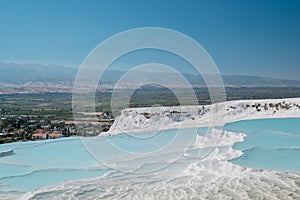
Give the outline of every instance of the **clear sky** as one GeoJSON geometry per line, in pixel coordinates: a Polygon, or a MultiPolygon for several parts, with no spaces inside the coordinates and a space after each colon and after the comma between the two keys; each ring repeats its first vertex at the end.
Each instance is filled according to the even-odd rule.
{"type": "Polygon", "coordinates": [[[296,0],[281,1],[273,0],[235,0],[221,1],[209,0],[205,1],[197,0],[119,0],[23,0],[0,0],[0,61],[21,63],[28,62],[49,63],[78,67],[89,52],[100,42],[112,35],[128,29],[149,26],[155,26],[173,29],[186,34],[198,41],[210,54],[223,74],[261,75],[271,77],[295,79],[300,79],[300,1],[296,0]]]}

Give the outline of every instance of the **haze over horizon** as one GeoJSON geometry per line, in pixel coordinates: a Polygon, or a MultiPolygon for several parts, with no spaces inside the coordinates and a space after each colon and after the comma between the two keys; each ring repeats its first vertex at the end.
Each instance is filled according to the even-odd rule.
{"type": "MultiPolygon", "coordinates": [[[[60,64],[54,64],[32,63],[26,63],[4,62],[0,61],[0,83],[6,83],[5,78],[3,81],[3,76],[15,77],[18,79],[17,77],[22,74],[28,74],[28,70],[30,70],[30,76],[23,79],[29,81],[31,77],[33,82],[46,78],[45,80],[52,80],[57,81],[55,76],[58,76],[57,80],[64,80],[61,78],[65,77],[67,82],[75,78],[77,71],[80,67],[74,66],[68,66],[60,64]],[[23,67],[26,71],[21,70],[23,67]],[[33,77],[41,77],[37,79],[33,77]],[[4,73],[1,75],[2,71],[4,73]],[[49,74],[49,77],[46,75],[49,74]],[[15,75],[12,73],[16,73],[15,75]]],[[[231,78],[241,78],[245,77],[248,81],[252,79],[254,80],[258,78],[265,81],[273,79],[275,81],[291,81],[297,81],[296,84],[300,81],[300,77],[297,79],[281,78],[271,77],[267,75],[246,74],[221,74],[224,78],[225,76],[227,80],[231,78]]],[[[128,66],[124,65],[123,70],[122,67],[117,67],[108,68],[108,71],[111,76],[103,78],[107,81],[112,78],[113,83],[117,77],[121,76],[120,74],[126,73],[128,66]]],[[[156,74],[160,74],[160,78],[165,74],[167,79],[169,79],[168,75],[168,71],[165,72],[161,69],[142,69],[134,71],[139,72],[141,76],[144,73],[156,74]]],[[[187,75],[191,75],[192,78],[199,76],[202,81],[203,74],[198,74],[191,70],[184,72],[181,74],[187,75]]],[[[18,80],[14,81],[18,83],[18,80]]]]}

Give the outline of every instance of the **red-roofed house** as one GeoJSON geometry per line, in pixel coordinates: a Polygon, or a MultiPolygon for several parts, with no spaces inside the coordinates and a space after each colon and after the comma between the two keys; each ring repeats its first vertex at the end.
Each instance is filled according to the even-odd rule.
{"type": "Polygon", "coordinates": [[[52,139],[60,138],[64,136],[60,133],[58,132],[53,132],[49,134],[49,138],[52,139]]]}
{"type": "Polygon", "coordinates": [[[58,131],[52,132],[51,133],[48,131],[41,129],[37,129],[33,135],[32,136],[33,139],[54,139],[63,137],[63,135],[59,132],[58,131]]]}
{"type": "Polygon", "coordinates": [[[33,135],[32,136],[33,139],[48,139],[47,136],[48,134],[49,136],[49,132],[42,129],[37,129],[33,135]]]}
{"type": "Polygon", "coordinates": [[[46,139],[45,134],[43,133],[34,133],[32,136],[33,139],[46,139]]]}

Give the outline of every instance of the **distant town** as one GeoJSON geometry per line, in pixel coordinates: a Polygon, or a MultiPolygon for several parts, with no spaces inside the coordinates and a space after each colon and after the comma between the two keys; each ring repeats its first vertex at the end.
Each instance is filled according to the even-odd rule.
{"type": "Polygon", "coordinates": [[[70,121],[53,119],[55,117],[50,115],[48,116],[26,115],[18,115],[2,114],[0,118],[0,144],[12,142],[25,141],[40,140],[55,139],[65,137],[80,136],[80,135],[77,129],[85,130],[85,133],[89,135],[97,135],[103,132],[108,131],[113,122],[113,118],[111,116],[107,116],[105,113],[101,113],[97,116],[102,118],[98,122],[101,130],[91,131],[94,129],[90,128],[95,124],[84,123],[75,125],[74,121],[70,121]]]}

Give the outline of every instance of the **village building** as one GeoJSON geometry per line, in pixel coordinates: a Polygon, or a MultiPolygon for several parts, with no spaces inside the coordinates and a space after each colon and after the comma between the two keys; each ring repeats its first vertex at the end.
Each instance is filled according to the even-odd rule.
{"type": "Polygon", "coordinates": [[[58,131],[50,132],[46,130],[42,129],[37,129],[33,135],[32,136],[33,139],[54,139],[63,137],[62,133],[58,131]]]}

